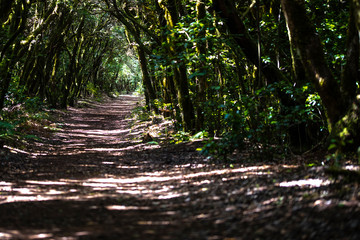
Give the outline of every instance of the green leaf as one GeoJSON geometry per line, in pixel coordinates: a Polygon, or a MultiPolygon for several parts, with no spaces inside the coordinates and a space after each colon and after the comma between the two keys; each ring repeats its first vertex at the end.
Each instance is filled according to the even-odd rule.
{"type": "Polygon", "coordinates": [[[328,148],[328,150],[331,150],[336,148],[338,146],[334,143],[330,144],[330,146],[328,148]]]}

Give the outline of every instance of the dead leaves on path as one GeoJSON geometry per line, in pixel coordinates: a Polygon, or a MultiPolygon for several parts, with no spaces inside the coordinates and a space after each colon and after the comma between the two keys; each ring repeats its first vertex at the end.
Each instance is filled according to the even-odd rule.
{"type": "Polygon", "coordinates": [[[39,146],[32,158],[9,159],[1,162],[0,176],[0,238],[45,239],[236,239],[358,239],[360,223],[359,191],[355,184],[348,184],[339,188],[324,172],[323,167],[307,167],[298,160],[279,163],[260,161],[246,161],[246,154],[234,156],[238,160],[232,164],[211,162],[199,155],[196,149],[201,146],[202,142],[192,142],[173,145],[150,145],[141,141],[142,131],[140,127],[129,129],[127,117],[138,100],[127,95],[122,98],[101,104],[95,103],[90,108],[70,109],[64,120],[64,128],[49,141],[39,146]]]}

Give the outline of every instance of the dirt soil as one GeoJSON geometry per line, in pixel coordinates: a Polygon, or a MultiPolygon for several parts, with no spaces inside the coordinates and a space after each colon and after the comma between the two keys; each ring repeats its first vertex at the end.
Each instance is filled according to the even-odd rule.
{"type": "Polygon", "coordinates": [[[55,132],[41,136],[42,141],[34,142],[25,153],[12,148],[12,155],[1,153],[0,160],[0,239],[193,239],[332,239],[360,239],[360,197],[358,184],[340,180],[334,181],[324,174],[323,167],[305,165],[314,162],[321,162],[322,155],[297,157],[275,162],[247,158],[247,153],[236,153],[237,161],[232,164],[209,160],[195,150],[204,144],[200,141],[169,145],[157,145],[142,141],[144,129],[141,125],[130,126],[130,114],[133,108],[138,105],[139,98],[127,95],[100,103],[92,102],[81,108],[71,108],[65,113],[58,115],[58,124],[62,128],[55,132]]]}

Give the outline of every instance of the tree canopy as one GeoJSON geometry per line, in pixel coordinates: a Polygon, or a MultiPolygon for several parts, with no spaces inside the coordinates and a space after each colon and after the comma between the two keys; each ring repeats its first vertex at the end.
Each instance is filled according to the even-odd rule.
{"type": "Polygon", "coordinates": [[[138,91],[144,94],[148,110],[172,119],[177,130],[221,140],[207,144],[202,153],[225,157],[236,149],[241,149],[245,143],[250,143],[259,151],[275,154],[290,152],[302,153],[322,144],[338,151],[355,151],[360,145],[359,116],[360,112],[359,83],[359,24],[360,7],[358,1],[312,0],[249,0],[245,1],[217,0],[85,0],[19,0],[11,1],[1,0],[0,31],[0,103],[1,115],[0,136],[4,137],[11,127],[7,123],[10,109],[20,104],[29,106],[45,104],[54,108],[65,108],[76,103],[77,99],[104,93],[113,96],[126,92],[138,91]]]}

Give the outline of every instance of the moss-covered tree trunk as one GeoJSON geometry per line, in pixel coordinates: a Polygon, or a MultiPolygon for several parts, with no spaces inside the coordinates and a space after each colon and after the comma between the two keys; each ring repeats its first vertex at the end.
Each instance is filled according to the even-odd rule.
{"type": "MultiPolygon", "coordinates": [[[[356,5],[352,1],[350,4],[350,10],[347,35],[347,44],[346,59],[346,63],[342,73],[341,80],[342,78],[341,85],[342,95],[346,104],[350,104],[356,96],[356,90],[357,88],[356,83],[359,79],[358,69],[359,67],[359,33],[357,27],[356,21],[359,16],[360,12],[356,9],[356,5]]],[[[359,1],[356,2],[359,3],[359,1]]]]}
{"type": "Polygon", "coordinates": [[[145,52],[143,48],[139,46],[137,49],[140,65],[142,72],[142,78],[145,91],[146,103],[149,108],[154,109],[153,105],[153,101],[156,99],[156,95],[150,78],[148,67],[147,59],[145,55],[145,52]]]}
{"type": "Polygon", "coordinates": [[[269,83],[273,83],[279,81],[287,81],[287,79],[276,66],[275,64],[271,63],[267,63],[259,60],[258,46],[254,40],[250,36],[247,29],[238,13],[234,2],[230,0],[213,0],[213,5],[214,9],[219,16],[224,19],[231,34],[233,34],[234,38],[236,42],[243,52],[247,59],[259,69],[261,69],[262,73],[269,83]]]}
{"type": "Polygon", "coordinates": [[[26,23],[28,16],[28,12],[31,4],[24,1],[13,3],[13,1],[7,1],[1,0],[0,5],[1,6],[0,10],[1,14],[0,15],[1,21],[0,30],[2,33],[7,35],[6,41],[0,44],[0,111],[3,109],[5,101],[5,97],[8,91],[10,84],[12,76],[12,72],[15,65],[20,58],[23,53],[19,53],[23,48],[24,44],[20,45],[21,37],[25,29],[26,23]],[[3,21],[8,21],[8,23],[3,25],[3,21]]]}
{"type": "Polygon", "coordinates": [[[331,134],[331,137],[335,140],[338,150],[343,151],[358,151],[360,144],[360,92],[356,85],[360,81],[358,72],[359,66],[359,42],[360,20],[360,0],[352,0],[350,3],[350,14],[348,31],[346,60],[347,60],[341,80],[341,89],[343,93],[345,103],[347,103],[348,109],[346,113],[335,125],[331,134]]]}
{"type": "Polygon", "coordinates": [[[306,15],[305,4],[304,0],[281,0],[282,5],[287,23],[288,29],[290,30],[291,36],[299,53],[307,75],[316,88],[326,109],[329,127],[330,130],[343,114],[346,109],[342,100],[340,89],[331,71],[326,62],[320,39],[313,24],[312,25],[306,15]]]}
{"type": "MultiPolygon", "coordinates": [[[[205,67],[206,59],[206,54],[207,50],[206,47],[206,43],[200,39],[205,39],[206,32],[205,28],[201,28],[197,36],[200,41],[197,44],[197,53],[201,61],[200,62],[195,70],[203,74],[198,75],[196,79],[198,92],[197,93],[197,104],[196,111],[197,115],[196,120],[196,129],[199,130],[203,129],[204,121],[203,105],[206,100],[206,79],[207,77],[205,73],[206,71],[205,67]]],[[[198,21],[204,23],[206,16],[206,9],[203,0],[197,0],[196,8],[197,12],[197,17],[198,21]]]]}
{"type": "MultiPolygon", "coordinates": [[[[360,144],[360,127],[359,122],[360,112],[359,108],[360,104],[360,98],[352,88],[356,87],[358,65],[359,57],[358,53],[359,49],[357,32],[354,29],[357,12],[350,14],[350,19],[348,35],[348,39],[347,64],[345,68],[347,72],[342,75],[341,84],[338,84],[326,61],[322,45],[318,34],[314,26],[307,17],[304,0],[281,0],[282,5],[287,23],[287,25],[296,48],[300,56],[307,75],[309,79],[316,88],[321,98],[324,107],[327,113],[328,125],[330,132],[330,137],[336,140],[336,147],[341,150],[347,149],[352,150],[360,144]]],[[[355,8],[350,7],[351,11],[355,8]]]]}
{"type": "MultiPolygon", "coordinates": [[[[178,53],[184,50],[182,46],[176,46],[176,42],[171,38],[176,36],[169,36],[168,41],[170,45],[170,55],[175,58],[176,64],[174,67],[174,80],[175,86],[177,90],[177,94],[178,98],[182,117],[183,127],[185,131],[190,131],[194,130],[195,120],[195,116],[193,104],[190,96],[188,79],[187,74],[187,68],[181,59],[177,58],[178,53]]],[[[181,5],[180,1],[174,0],[168,0],[166,1],[159,1],[160,5],[165,11],[165,18],[167,22],[167,27],[172,28],[178,23],[180,13],[179,8],[181,5]]]]}
{"type": "MultiPolygon", "coordinates": [[[[160,80],[162,85],[162,93],[164,102],[170,109],[164,109],[163,113],[164,117],[168,117],[172,116],[175,119],[177,115],[181,116],[180,115],[179,103],[177,97],[177,92],[175,87],[173,70],[171,66],[168,66],[163,73],[162,79],[160,80]]],[[[166,26],[167,28],[167,23],[165,15],[165,9],[160,6],[158,1],[154,1],[155,7],[158,13],[158,23],[161,30],[159,39],[163,42],[167,42],[167,33],[166,26]]],[[[170,52],[169,46],[165,44],[166,52],[170,52]]],[[[178,120],[181,121],[181,119],[178,120]]]]}
{"type": "Polygon", "coordinates": [[[84,41],[81,36],[83,32],[85,23],[85,17],[83,17],[77,27],[76,32],[74,38],[74,42],[72,47],[73,48],[68,50],[69,60],[67,73],[66,71],[65,81],[62,87],[62,97],[60,105],[61,108],[67,108],[67,106],[69,102],[69,98],[73,89],[73,87],[75,84],[77,71],[79,71],[78,55],[81,47],[82,42],[84,41]]]}
{"type": "MultiPolygon", "coordinates": [[[[230,32],[233,36],[235,41],[241,49],[246,58],[259,69],[261,70],[262,76],[266,78],[268,84],[271,84],[281,82],[289,82],[289,79],[287,79],[274,63],[261,61],[259,52],[260,48],[251,37],[237,10],[233,1],[229,0],[213,0],[213,7],[216,12],[225,22],[230,32]]],[[[309,135],[306,133],[305,124],[293,123],[294,124],[288,128],[288,135],[290,139],[290,146],[294,152],[302,152],[311,147],[311,143],[308,143],[309,135]]],[[[277,89],[276,94],[280,101],[283,107],[281,114],[285,115],[289,114],[289,110],[297,106],[304,106],[303,102],[299,102],[290,96],[287,92],[280,89],[277,89]]]]}

